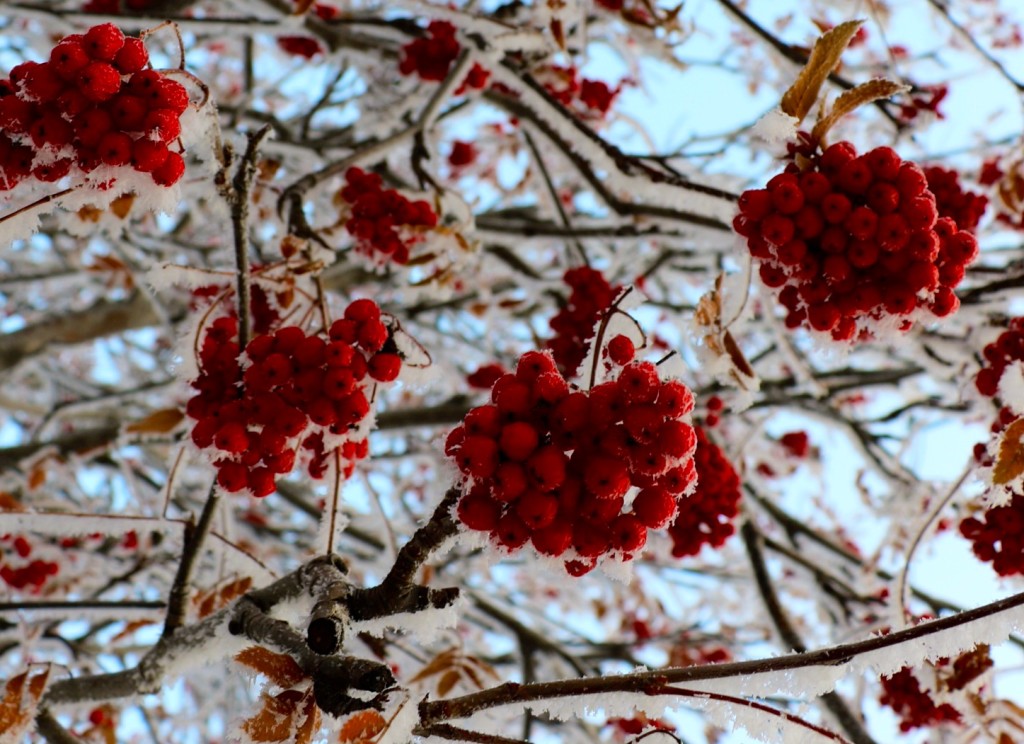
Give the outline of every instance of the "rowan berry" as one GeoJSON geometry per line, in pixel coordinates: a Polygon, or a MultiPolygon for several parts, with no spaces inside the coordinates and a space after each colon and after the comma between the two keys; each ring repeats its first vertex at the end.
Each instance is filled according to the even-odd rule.
{"type": "Polygon", "coordinates": [[[80,40],[70,40],[65,38],[52,49],[49,60],[54,71],[65,81],[74,81],[77,77],[77,73],[91,61],[89,54],[80,40]]]}
{"type": "Polygon", "coordinates": [[[179,181],[184,174],[185,168],[184,160],[177,152],[170,151],[164,163],[157,167],[152,173],[154,181],[158,185],[167,187],[172,186],[179,181]]]}
{"type": "Polygon", "coordinates": [[[82,40],[82,45],[87,53],[95,60],[108,62],[113,60],[124,45],[125,41],[124,35],[114,24],[106,23],[91,28],[86,32],[82,40]]]}
{"type": "Polygon", "coordinates": [[[117,53],[114,59],[114,64],[120,73],[129,75],[141,71],[149,62],[148,52],[142,40],[137,38],[126,38],[122,47],[117,53]]]}

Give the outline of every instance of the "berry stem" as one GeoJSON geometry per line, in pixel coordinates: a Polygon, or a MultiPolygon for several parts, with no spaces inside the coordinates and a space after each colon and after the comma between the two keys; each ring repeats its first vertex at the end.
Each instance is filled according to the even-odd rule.
{"type": "Polygon", "coordinates": [[[259,131],[247,133],[247,146],[230,185],[225,187],[225,196],[231,208],[237,277],[237,297],[239,328],[239,347],[244,350],[251,338],[251,294],[248,227],[250,190],[257,171],[256,163],[259,147],[271,130],[270,125],[265,125],[259,131]]]}
{"type": "Polygon", "coordinates": [[[628,286],[618,295],[609,307],[602,315],[598,330],[595,336],[592,349],[593,357],[591,367],[589,384],[588,388],[591,389],[595,386],[598,367],[600,360],[600,354],[608,324],[615,313],[618,312],[618,308],[621,303],[633,290],[633,286],[628,286]]]}

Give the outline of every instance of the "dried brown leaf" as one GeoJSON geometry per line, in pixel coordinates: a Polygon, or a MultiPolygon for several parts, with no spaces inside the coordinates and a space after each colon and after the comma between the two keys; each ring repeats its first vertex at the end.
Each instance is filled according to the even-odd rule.
{"type": "Polygon", "coordinates": [[[110,205],[111,212],[121,219],[126,218],[130,211],[135,199],[135,194],[129,193],[120,196],[113,200],[110,205]]]}
{"type": "Polygon", "coordinates": [[[98,223],[103,211],[92,205],[85,205],[78,210],[77,215],[81,220],[87,222],[98,223]]]}
{"type": "Polygon", "coordinates": [[[739,370],[744,375],[751,378],[757,377],[755,373],[730,332],[726,330],[723,335],[722,339],[726,352],[729,356],[735,368],[739,370]]]}
{"type": "Polygon", "coordinates": [[[945,679],[945,686],[952,691],[961,690],[994,665],[989,652],[989,645],[982,644],[964,653],[955,659],[953,663],[953,673],[945,679]]]}
{"type": "Polygon", "coordinates": [[[236,654],[235,660],[268,677],[270,681],[279,687],[287,689],[306,678],[306,674],[291,657],[285,654],[279,654],[259,646],[251,646],[236,654]]]}
{"type": "Polygon", "coordinates": [[[783,96],[780,105],[781,110],[786,114],[795,117],[802,122],[816,103],[821,87],[839,63],[842,54],[862,24],[861,20],[843,22],[821,36],[816,42],[805,65],[792,85],[783,96]]]}
{"type": "Polygon", "coordinates": [[[341,727],[338,738],[339,744],[363,744],[370,741],[387,728],[387,721],[378,711],[370,709],[358,712],[351,715],[341,727]]]}
{"type": "Polygon", "coordinates": [[[898,93],[908,91],[909,87],[891,80],[881,79],[875,79],[859,85],[846,92],[836,99],[828,114],[820,118],[812,130],[812,137],[821,142],[830,129],[844,116],[850,113],[859,107],[873,102],[877,100],[886,99],[898,93]]]}
{"type": "Polygon", "coordinates": [[[3,697],[0,701],[0,733],[13,735],[12,740],[27,731],[35,717],[39,702],[45,690],[51,668],[46,668],[30,676],[28,671],[18,674],[6,683],[3,697]]]}
{"type": "Polygon", "coordinates": [[[1024,435],[1024,419],[1018,419],[1007,427],[1000,442],[999,449],[993,469],[993,484],[1002,485],[1010,482],[1024,473],[1024,445],[1021,440],[1024,435]]]}
{"type": "Polygon", "coordinates": [[[409,682],[416,682],[421,681],[429,677],[441,673],[456,664],[456,649],[449,649],[440,653],[424,666],[409,682]]]}
{"type": "Polygon", "coordinates": [[[295,690],[287,690],[272,697],[265,694],[262,698],[263,705],[256,714],[242,723],[242,728],[255,742],[282,742],[290,740],[294,726],[294,719],[305,696],[303,692],[295,690]]]}
{"type": "Polygon", "coordinates": [[[721,308],[720,299],[717,290],[711,290],[703,295],[698,302],[694,317],[696,322],[702,326],[713,326],[718,324],[720,320],[721,308]]]}
{"type": "Polygon", "coordinates": [[[303,710],[304,717],[296,730],[295,735],[294,744],[309,744],[316,732],[320,729],[321,719],[320,711],[316,704],[315,698],[310,690],[307,694],[303,710]]]}
{"type": "Polygon", "coordinates": [[[437,696],[443,698],[450,692],[459,681],[461,677],[460,672],[454,669],[450,669],[442,675],[437,684],[436,689],[437,696]]]}
{"type": "Polygon", "coordinates": [[[26,510],[18,498],[12,493],[4,491],[0,491],[0,512],[21,512],[26,510]]]}
{"type": "Polygon", "coordinates": [[[141,628],[150,626],[155,624],[155,621],[151,620],[139,620],[127,623],[125,627],[111,639],[111,642],[122,640],[141,628]]]}
{"type": "Polygon", "coordinates": [[[162,434],[170,432],[184,419],[184,413],[178,408],[164,408],[156,411],[139,420],[133,422],[125,426],[125,432],[139,434],[162,434]]]}

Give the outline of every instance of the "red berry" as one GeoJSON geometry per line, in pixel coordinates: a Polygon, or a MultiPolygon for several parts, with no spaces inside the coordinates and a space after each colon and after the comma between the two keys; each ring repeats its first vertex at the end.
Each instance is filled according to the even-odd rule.
{"type": "Polygon", "coordinates": [[[133,143],[130,137],[122,132],[109,131],[101,137],[97,146],[97,150],[100,157],[105,164],[115,166],[126,165],[131,161],[133,143]]]}
{"type": "Polygon", "coordinates": [[[608,355],[612,362],[618,365],[625,365],[632,361],[635,355],[635,348],[631,340],[627,337],[620,334],[612,338],[609,342],[607,348],[608,355]]]}
{"type": "Polygon", "coordinates": [[[157,185],[167,187],[171,186],[178,182],[184,174],[185,168],[184,160],[178,153],[171,151],[162,165],[158,166],[152,173],[153,180],[157,185]]]}
{"type": "Polygon", "coordinates": [[[503,454],[512,461],[524,461],[534,452],[538,445],[539,439],[537,431],[533,425],[525,422],[515,422],[506,425],[501,431],[499,446],[503,454]]]}
{"type": "Polygon", "coordinates": [[[373,355],[368,362],[368,374],[374,379],[380,382],[390,382],[396,379],[400,373],[402,360],[397,354],[387,353],[382,352],[373,355]]]}
{"type": "Polygon", "coordinates": [[[142,40],[135,38],[125,38],[123,47],[117,53],[114,59],[114,66],[123,74],[130,74],[141,71],[149,62],[148,52],[142,40]]]}
{"type": "Polygon", "coordinates": [[[77,81],[79,89],[89,100],[100,103],[107,101],[117,94],[121,88],[121,77],[115,68],[106,62],[94,61],[85,66],[79,71],[77,81]]]}
{"type": "Polygon", "coordinates": [[[110,23],[106,23],[90,28],[86,33],[82,41],[83,46],[93,59],[108,62],[114,59],[125,43],[125,36],[117,27],[110,23]]]}
{"type": "Polygon", "coordinates": [[[676,515],[676,498],[664,488],[655,487],[641,490],[634,500],[632,508],[634,513],[641,523],[652,529],[659,529],[667,525],[676,515]]]}

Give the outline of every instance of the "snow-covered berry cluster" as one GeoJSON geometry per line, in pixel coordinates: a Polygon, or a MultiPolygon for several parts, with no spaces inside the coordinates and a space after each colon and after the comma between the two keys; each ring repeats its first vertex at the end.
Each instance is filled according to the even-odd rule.
{"type": "Polygon", "coordinates": [[[988,205],[988,199],[985,195],[965,190],[960,182],[960,176],[958,171],[937,166],[928,166],[923,169],[927,180],[928,190],[934,194],[939,215],[953,219],[959,229],[974,233],[988,205]]]}
{"type": "Polygon", "coordinates": [[[803,327],[827,334],[840,342],[871,335],[881,321],[908,331],[916,315],[948,316],[960,306],[953,289],[963,280],[966,266],[976,258],[979,249],[975,237],[949,217],[939,217],[935,196],[928,188],[925,172],[887,147],[878,147],[860,156],[850,142],[835,143],[822,152],[805,138],[793,151],[794,160],[763,189],[748,190],[741,195],[734,229],[746,239],[751,255],[760,261],[759,273],[763,283],[777,293],[779,301],[787,309],[786,324],[789,328],[803,327]]]}
{"type": "Polygon", "coordinates": [[[995,342],[987,344],[983,349],[984,365],[979,371],[976,377],[975,384],[979,392],[986,397],[995,397],[998,392],[999,383],[1007,367],[1013,364],[1024,362],[1024,317],[1016,317],[1009,320],[1006,330],[1001,333],[995,342]]]}
{"type": "Polygon", "coordinates": [[[678,513],[667,530],[673,542],[673,556],[680,557],[696,555],[705,544],[716,548],[721,546],[734,532],[733,520],[737,514],[741,495],[739,478],[734,468],[719,447],[709,439],[702,427],[695,427],[696,439],[696,450],[692,456],[698,484],[691,495],[678,501],[678,513]]]}
{"type": "Polygon", "coordinates": [[[694,405],[691,391],[679,381],[660,379],[657,368],[649,362],[631,362],[617,370],[617,375],[587,391],[570,389],[549,352],[528,352],[521,357],[515,371],[499,378],[492,389],[490,404],[473,408],[447,438],[445,450],[458,466],[467,488],[457,507],[457,518],[469,529],[489,532],[496,543],[511,551],[530,543],[543,555],[567,557],[566,568],[575,575],[587,572],[607,553],[629,558],[646,544],[648,530],[665,528],[684,505],[696,477],[692,454],[697,439],[687,419],[694,405]]]}
{"type": "Polygon", "coordinates": [[[12,562],[14,555],[23,560],[28,559],[32,553],[32,545],[24,535],[7,534],[0,537],[0,578],[13,589],[24,589],[30,586],[33,592],[39,592],[49,577],[59,574],[59,565],[54,562],[36,558],[17,565],[12,562]]]}
{"type": "Polygon", "coordinates": [[[968,517],[962,520],[959,528],[962,535],[972,543],[972,551],[979,560],[992,563],[993,568],[1000,576],[1008,576],[1018,574],[1024,575],[1024,495],[1014,492],[1009,503],[991,507],[978,517],[968,517]]]}
{"type": "Polygon", "coordinates": [[[181,154],[168,148],[181,134],[180,117],[190,103],[185,87],[148,67],[149,57],[141,38],[128,38],[112,23],[90,28],[86,33],[67,36],[54,47],[47,62],[25,62],[11,69],[10,80],[0,80],[0,190],[9,190],[30,177],[43,182],[54,182],[74,171],[87,174],[101,166],[125,166],[149,175],[158,186],[171,186],[181,179],[185,167],[181,154]]]}
{"type": "Polygon", "coordinates": [[[265,497],[274,491],[276,478],[291,471],[301,457],[311,477],[322,478],[336,457],[345,477],[350,476],[355,462],[367,456],[366,428],[361,426],[369,413],[373,385],[396,380],[401,368],[402,358],[390,348],[390,332],[375,301],[355,300],[331,326],[326,338],[294,326],[279,327],[274,333],[257,335],[245,346],[243,358],[237,342],[237,321],[231,317],[217,318],[206,331],[199,353],[200,373],[191,386],[198,392],[189,400],[185,411],[195,422],[191,435],[195,445],[210,452],[218,472],[217,483],[228,492],[247,490],[257,497],[265,497]]]}
{"type": "MultiPolygon", "coordinates": [[[[455,35],[456,29],[451,22],[434,20],[429,23],[424,36],[413,40],[402,47],[402,57],[399,64],[399,71],[406,76],[414,74],[427,81],[443,81],[447,76],[452,65],[460,54],[461,46],[455,35]]],[[[456,93],[462,93],[466,88],[481,89],[485,88],[491,74],[483,67],[476,62],[456,93]]]]}
{"type": "Polygon", "coordinates": [[[550,326],[555,334],[546,344],[552,352],[557,366],[567,376],[572,377],[585,357],[597,323],[604,312],[609,309],[622,288],[611,285],[599,270],[588,267],[578,267],[566,271],[563,278],[571,291],[564,305],[550,321],[550,326]]]}
{"type": "Polygon", "coordinates": [[[929,693],[921,689],[920,682],[909,667],[905,667],[893,675],[881,678],[883,693],[880,699],[881,703],[893,709],[901,717],[900,728],[905,733],[915,728],[930,727],[943,723],[955,723],[961,721],[961,714],[949,703],[936,704],[929,693]]]}
{"type": "Polygon", "coordinates": [[[353,167],[346,172],[346,184],[341,191],[341,197],[349,205],[350,215],[345,228],[356,240],[356,249],[371,258],[389,260],[400,265],[409,262],[410,249],[419,238],[419,233],[437,226],[437,217],[427,200],[412,201],[394,189],[383,189],[381,175],[353,167]]]}
{"type": "Polygon", "coordinates": [[[613,88],[603,81],[581,77],[575,66],[550,65],[537,71],[535,75],[549,93],[564,106],[584,116],[603,115],[607,114],[619,93],[619,88],[613,88]]]}

